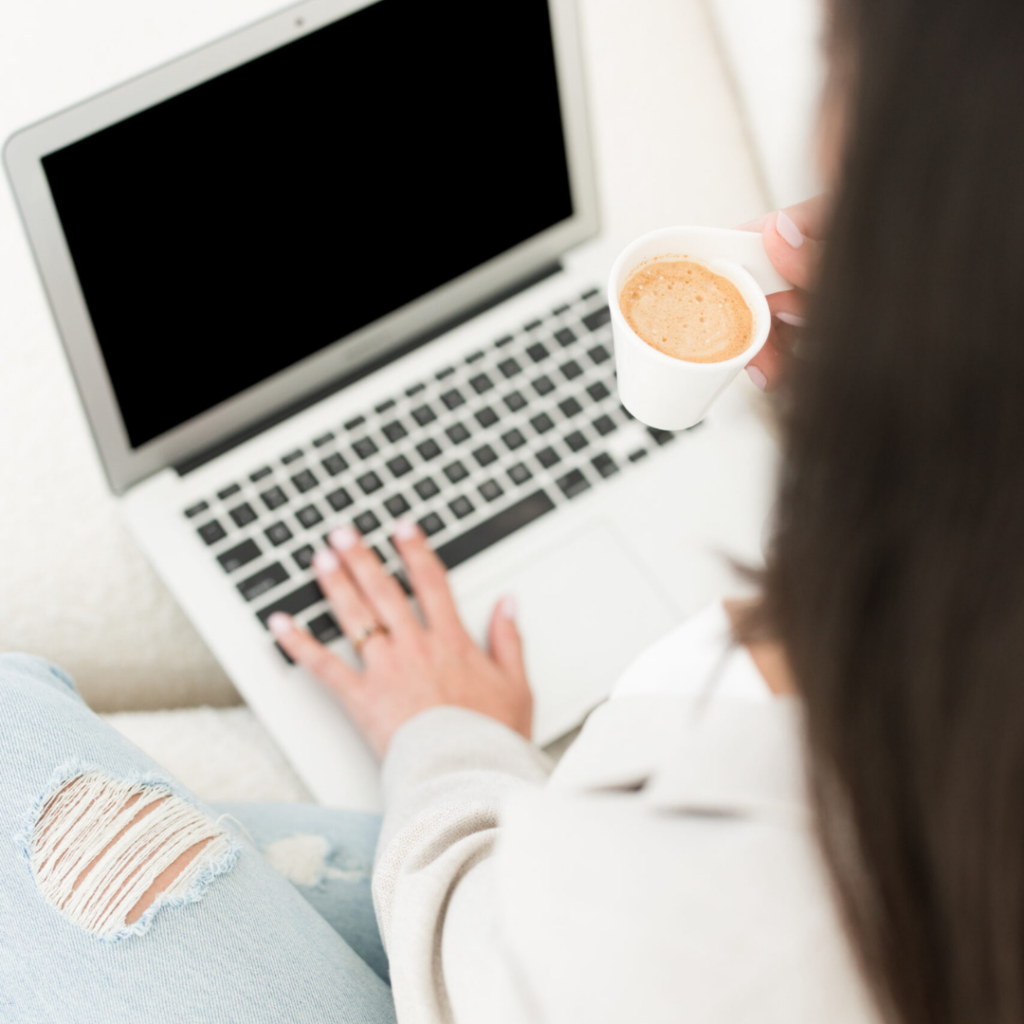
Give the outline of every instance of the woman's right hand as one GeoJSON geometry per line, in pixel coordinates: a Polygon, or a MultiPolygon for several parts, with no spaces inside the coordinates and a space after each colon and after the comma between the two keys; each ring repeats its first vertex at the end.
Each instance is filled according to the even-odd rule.
{"type": "Polygon", "coordinates": [[[784,376],[786,360],[804,324],[806,293],[813,286],[823,244],[821,240],[827,217],[829,195],[823,194],[804,202],[770,214],[741,226],[741,230],[762,231],[766,251],[775,269],[794,286],[794,290],[774,293],[767,297],[772,317],[772,326],[767,342],[746,368],[751,380],[763,391],[774,390],[784,376]]]}

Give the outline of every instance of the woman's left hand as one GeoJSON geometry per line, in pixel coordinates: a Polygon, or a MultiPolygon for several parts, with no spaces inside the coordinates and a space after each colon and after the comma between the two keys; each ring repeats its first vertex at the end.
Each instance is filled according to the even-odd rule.
{"type": "Polygon", "coordinates": [[[422,624],[399,584],[385,572],[379,559],[352,526],[339,527],[330,533],[330,548],[319,551],[313,563],[318,580],[345,634],[361,648],[363,672],[356,671],[285,614],[277,613],[267,622],[273,635],[289,656],[337,694],[378,755],[383,756],[396,729],[419,712],[442,705],[460,706],[488,715],[530,738],[532,705],[511,598],[504,598],[493,611],[489,634],[489,654],[478,648],[466,631],[455,607],[444,566],[415,523],[399,521],[393,540],[407,568],[410,584],[423,612],[422,624]]]}

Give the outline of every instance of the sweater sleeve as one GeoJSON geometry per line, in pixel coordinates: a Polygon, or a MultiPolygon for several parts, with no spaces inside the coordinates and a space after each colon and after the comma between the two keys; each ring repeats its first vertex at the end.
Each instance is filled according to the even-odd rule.
{"type": "Polygon", "coordinates": [[[498,831],[499,806],[513,793],[545,784],[551,769],[550,760],[533,744],[495,720],[461,708],[441,707],[422,713],[402,726],[392,739],[382,770],[385,811],[373,879],[374,902],[382,936],[389,956],[392,987],[400,1021],[428,1023],[451,1020],[450,1002],[445,987],[442,947],[446,913],[460,883],[492,855],[498,831]]]}

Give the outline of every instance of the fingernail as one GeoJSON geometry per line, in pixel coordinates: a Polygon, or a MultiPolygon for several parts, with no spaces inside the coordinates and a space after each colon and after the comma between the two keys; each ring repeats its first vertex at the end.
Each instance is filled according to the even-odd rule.
{"type": "Polygon", "coordinates": [[[802,328],[806,326],[806,318],[796,314],[784,312],[780,312],[775,315],[781,322],[795,327],[802,328]]]}
{"type": "Polygon", "coordinates": [[[514,595],[508,594],[501,599],[499,607],[500,613],[505,619],[514,620],[516,617],[518,608],[517,601],[514,595]]]}
{"type": "Polygon", "coordinates": [[[401,517],[396,522],[394,536],[400,540],[410,540],[417,536],[419,529],[416,523],[412,520],[406,517],[401,517]]]}
{"type": "Polygon", "coordinates": [[[339,562],[335,554],[328,549],[322,549],[316,552],[313,561],[314,568],[321,573],[329,573],[337,571],[339,567],[339,562]]]}
{"type": "Polygon", "coordinates": [[[777,215],[776,228],[781,237],[794,249],[800,248],[804,242],[804,237],[797,226],[793,221],[785,212],[780,210],[777,215]]]}
{"type": "Polygon", "coordinates": [[[294,624],[290,615],[282,612],[275,612],[267,619],[267,626],[272,636],[276,638],[281,638],[290,633],[294,628],[294,624]]]}
{"type": "Polygon", "coordinates": [[[336,549],[340,551],[345,551],[355,546],[359,539],[359,535],[352,525],[343,525],[331,531],[328,538],[330,544],[336,549]]]}
{"type": "Polygon", "coordinates": [[[746,368],[748,375],[756,387],[763,392],[766,390],[768,381],[764,373],[757,367],[749,364],[746,368]]]}

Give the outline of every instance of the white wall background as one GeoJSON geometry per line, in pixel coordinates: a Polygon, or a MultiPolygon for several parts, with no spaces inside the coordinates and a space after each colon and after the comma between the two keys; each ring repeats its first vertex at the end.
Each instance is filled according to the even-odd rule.
{"type": "MultiPolygon", "coordinates": [[[[89,701],[97,708],[151,708],[237,700],[233,688],[119,524],[115,502],[109,496],[8,188],[0,188],[0,650],[23,649],[48,656],[72,671],[89,701]]],[[[769,161],[767,176],[759,173],[735,99],[735,84],[723,68],[708,12],[699,0],[580,0],[606,230],[617,242],[668,223],[733,225],[764,211],[770,202],[762,183],[770,179],[772,192],[788,197],[805,186],[799,176],[769,161]]],[[[6,0],[0,10],[0,139],[26,124],[280,7],[276,0],[6,0]]],[[[741,24],[777,0],[714,0],[717,18],[741,24]]],[[[780,140],[776,121],[761,134],[780,140]]]]}

